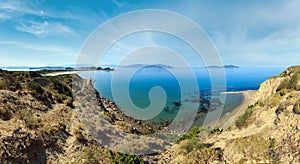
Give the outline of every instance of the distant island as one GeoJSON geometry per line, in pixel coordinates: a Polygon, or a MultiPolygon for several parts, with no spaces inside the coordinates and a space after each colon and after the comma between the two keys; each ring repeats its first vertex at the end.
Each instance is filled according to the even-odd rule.
{"type": "Polygon", "coordinates": [[[233,65],[228,65],[218,66],[215,65],[211,66],[207,66],[204,68],[241,68],[239,66],[233,65]]]}
{"type": "Polygon", "coordinates": [[[67,67],[61,66],[48,66],[38,67],[20,66],[9,66],[5,67],[0,67],[0,69],[7,70],[23,70],[38,71],[42,73],[57,71],[90,71],[99,70],[110,71],[114,71],[114,68],[109,67],[107,66],[103,67],[87,66],[74,67],[66,66],[67,67]]]}
{"type": "Polygon", "coordinates": [[[152,64],[154,65],[150,64],[133,64],[131,65],[121,65],[118,67],[123,68],[139,68],[143,67],[150,68],[155,68],[159,67],[166,68],[175,68],[169,65],[159,64],[152,64]]]}

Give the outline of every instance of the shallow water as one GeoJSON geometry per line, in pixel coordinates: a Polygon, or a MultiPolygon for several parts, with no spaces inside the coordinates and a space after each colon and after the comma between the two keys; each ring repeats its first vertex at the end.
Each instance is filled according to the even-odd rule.
{"type": "MultiPolygon", "coordinates": [[[[260,84],[271,76],[277,75],[283,71],[283,68],[244,68],[224,69],[226,75],[225,86],[219,86],[212,91],[211,78],[207,69],[193,69],[196,79],[198,88],[192,87],[188,87],[183,90],[180,82],[186,83],[192,86],[192,78],[183,72],[187,71],[183,69],[171,69],[172,72],[177,72],[176,76],[166,69],[161,67],[152,67],[138,70],[131,77],[132,69],[130,68],[125,68],[110,72],[105,71],[87,72],[79,73],[84,78],[90,78],[95,79],[95,87],[103,97],[106,97],[115,102],[126,114],[130,115],[137,111],[131,110],[134,107],[138,108],[143,114],[146,112],[146,108],[152,105],[149,95],[150,92],[153,87],[160,87],[163,89],[166,96],[166,102],[163,107],[156,107],[161,108],[158,115],[147,120],[144,122],[151,123],[162,123],[167,121],[171,122],[177,115],[179,110],[193,110],[191,109],[187,109],[187,106],[193,104],[190,108],[197,108],[198,113],[204,110],[198,106],[206,100],[212,100],[217,102],[217,99],[222,99],[224,95],[218,94],[223,91],[257,90],[260,84]],[[117,91],[117,93],[113,94],[113,91],[117,91]],[[129,100],[126,98],[128,93],[129,100]]],[[[228,94],[225,99],[224,106],[222,113],[224,115],[240,105],[243,99],[242,94],[228,94]]],[[[156,98],[163,101],[163,94],[158,91],[158,94],[154,94],[154,99],[156,98]]],[[[221,81],[222,79],[217,77],[216,79],[221,81]]],[[[196,124],[201,124],[202,121],[196,124]]]]}

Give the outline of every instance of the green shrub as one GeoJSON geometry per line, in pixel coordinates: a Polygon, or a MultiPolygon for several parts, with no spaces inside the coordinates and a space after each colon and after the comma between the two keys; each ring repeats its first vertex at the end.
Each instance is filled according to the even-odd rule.
{"type": "Polygon", "coordinates": [[[280,103],[281,97],[280,96],[275,94],[275,95],[271,97],[268,99],[268,103],[269,107],[275,107],[280,103]]]}
{"type": "Polygon", "coordinates": [[[52,83],[52,88],[57,91],[59,97],[57,98],[64,100],[68,100],[70,97],[73,101],[73,97],[72,90],[67,86],[55,77],[47,77],[52,83]]]}
{"type": "Polygon", "coordinates": [[[210,130],[210,134],[212,135],[213,134],[218,134],[222,132],[223,130],[216,126],[215,128],[214,126],[214,128],[210,130]]]}
{"type": "Polygon", "coordinates": [[[82,158],[85,159],[84,163],[89,164],[96,164],[101,162],[105,162],[103,161],[103,157],[104,157],[102,152],[94,148],[92,148],[86,147],[88,148],[84,148],[82,155],[82,158]]]}
{"type": "Polygon", "coordinates": [[[194,139],[187,139],[189,140],[185,140],[184,143],[183,141],[180,148],[182,153],[187,153],[191,152],[195,150],[199,150],[203,148],[207,148],[211,146],[211,145],[206,143],[202,143],[201,141],[194,139]]]}
{"type": "Polygon", "coordinates": [[[42,121],[40,118],[36,118],[31,111],[25,110],[20,110],[18,113],[19,119],[20,119],[25,121],[27,127],[31,129],[35,129],[39,127],[43,126],[42,121]]]}
{"type": "Polygon", "coordinates": [[[287,79],[287,78],[283,80],[277,89],[277,91],[281,91],[281,90],[285,89],[300,90],[300,86],[298,86],[298,82],[300,79],[300,72],[298,72],[300,71],[296,72],[292,75],[290,79],[287,79]]]}
{"type": "Polygon", "coordinates": [[[300,98],[295,104],[293,110],[294,113],[296,114],[300,114],[300,98]]]}
{"type": "Polygon", "coordinates": [[[72,97],[72,93],[71,89],[59,81],[57,80],[55,80],[53,81],[54,85],[54,89],[55,89],[57,90],[59,94],[65,95],[71,97],[72,97]]]}
{"type": "Polygon", "coordinates": [[[4,120],[5,121],[9,120],[10,118],[11,120],[12,114],[10,110],[6,104],[5,106],[1,107],[0,108],[0,119],[4,120]]]}
{"type": "Polygon", "coordinates": [[[290,89],[291,88],[290,81],[289,79],[284,79],[281,83],[277,89],[277,91],[279,91],[285,89],[290,89]]]}
{"type": "Polygon", "coordinates": [[[30,71],[30,77],[32,78],[39,77],[43,77],[36,71],[30,71]]]}
{"type": "Polygon", "coordinates": [[[110,159],[111,159],[113,164],[144,164],[144,160],[138,156],[137,155],[122,153],[115,153],[111,151],[110,150],[108,155],[110,159]]]}
{"type": "Polygon", "coordinates": [[[76,129],[74,133],[75,133],[75,136],[76,140],[82,143],[86,143],[87,141],[87,140],[83,134],[82,131],[82,129],[76,129]]]}
{"type": "Polygon", "coordinates": [[[241,128],[247,125],[247,121],[253,112],[254,107],[256,106],[253,105],[249,105],[245,112],[245,113],[238,117],[238,118],[235,123],[235,125],[239,128],[241,128]]]}
{"type": "Polygon", "coordinates": [[[205,147],[199,150],[193,151],[187,154],[184,158],[185,163],[219,163],[223,163],[220,161],[223,161],[223,150],[219,148],[215,148],[205,147]]]}
{"type": "Polygon", "coordinates": [[[21,90],[22,88],[21,84],[20,83],[16,81],[12,81],[9,85],[9,90],[14,91],[21,90]]]}
{"type": "Polygon", "coordinates": [[[291,85],[291,89],[293,89],[298,90],[299,88],[298,86],[298,82],[300,78],[300,73],[296,72],[298,73],[293,74],[291,77],[290,81],[291,85]]]}
{"type": "Polygon", "coordinates": [[[42,94],[45,92],[44,89],[37,83],[32,81],[28,83],[28,85],[29,89],[37,93],[42,94]]]}
{"type": "Polygon", "coordinates": [[[188,139],[194,139],[198,138],[198,135],[205,130],[204,128],[200,127],[195,127],[191,128],[189,132],[185,134],[180,138],[178,139],[177,143],[179,143],[181,141],[188,139]]]}
{"type": "Polygon", "coordinates": [[[276,151],[277,144],[275,138],[269,138],[269,143],[267,156],[268,156],[270,163],[275,164],[279,164],[280,162],[280,157],[278,153],[276,151]]]}

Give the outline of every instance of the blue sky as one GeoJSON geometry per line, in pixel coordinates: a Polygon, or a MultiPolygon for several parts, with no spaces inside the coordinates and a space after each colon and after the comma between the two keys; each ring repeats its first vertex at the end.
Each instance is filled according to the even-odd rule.
{"type": "MultiPolygon", "coordinates": [[[[224,64],[235,64],[241,66],[252,66],[285,67],[299,64],[300,54],[300,1],[295,0],[283,1],[252,0],[236,1],[231,0],[223,1],[211,0],[200,1],[158,0],[129,1],[111,0],[92,0],[88,1],[64,0],[0,0],[0,66],[12,66],[21,65],[34,66],[57,65],[67,65],[75,63],[80,49],[90,34],[99,26],[106,21],[114,17],[127,12],[144,9],[161,9],[176,12],[189,18],[202,27],[216,46],[222,59],[224,64]]],[[[140,35],[137,35],[117,44],[105,58],[101,64],[117,64],[121,54],[130,47],[142,42],[146,45],[163,45],[175,43],[173,41],[169,41],[160,42],[160,37],[154,33],[146,32],[140,35]]]]}

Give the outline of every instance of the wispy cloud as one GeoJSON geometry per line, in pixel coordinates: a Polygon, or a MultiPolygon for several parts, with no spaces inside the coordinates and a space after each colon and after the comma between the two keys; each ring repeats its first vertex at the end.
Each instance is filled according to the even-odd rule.
{"type": "Polygon", "coordinates": [[[6,20],[10,19],[10,16],[6,14],[2,13],[0,13],[0,20],[6,20]]]}
{"type": "MultiPolygon", "coordinates": [[[[4,1],[1,1],[0,6],[0,10],[2,13],[6,13],[7,15],[16,16],[26,14],[27,14],[42,16],[46,14],[41,10],[38,10],[36,7],[35,9],[31,8],[27,1],[15,0],[8,0],[4,1]]],[[[33,6],[32,4],[31,6],[33,6]]]]}
{"type": "Polygon", "coordinates": [[[75,35],[77,34],[74,31],[74,30],[67,26],[60,23],[54,22],[47,22],[49,21],[39,22],[32,21],[25,23],[21,23],[18,25],[16,27],[17,30],[35,35],[39,37],[45,37],[49,35],[50,34],[58,34],[63,33],[75,35]]]}
{"type": "Polygon", "coordinates": [[[115,4],[118,8],[122,8],[126,6],[127,4],[123,2],[120,2],[116,0],[111,0],[113,4],[115,4]]]}
{"type": "Polygon", "coordinates": [[[58,13],[53,11],[47,10],[41,10],[40,4],[36,3],[32,1],[10,0],[0,1],[0,20],[9,20],[16,24],[15,27],[18,31],[29,33],[39,37],[46,37],[52,34],[70,34],[76,36],[76,32],[70,27],[61,21],[60,19],[76,19],[77,17],[69,13],[62,13],[65,11],[61,11],[58,13]],[[43,21],[38,22],[33,18],[38,18],[43,21]],[[23,18],[28,15],[31,17],[23,18]]]}
{"type": "Polygon", "coordinates": [[[18,44],[18,42],[4,41],[0,41],[0,45],[13,45],[18,44]]]}
{"type": "Polygon", "coordinates": [[[77,53],[72,49],[64,46],[50,45],[46,45],[34,44],[24,43],[12,41],[0,41],[0,45],[4,45],[11,46],[15,48],[25,49],[30,50],[37,52],[46,52],[46,53],[55,55],[55,54],[59,55],[68,56],[76,56],[77,53]]]}
{"type": "Polygon", "coordinates": [[[55,18],[74,19],[78,19],[78,17],[73,14],[69,12],[63,11],[54,11],[47,9],[40,10],[43,8],[40,3],[33,3],[34,1],[11,0],[0,0],[0,13],[5,14],[5,15],[11,17],[9,18],[14,18],[19,17],[25,15],[31,15],[49,18],[55,18]]]}

